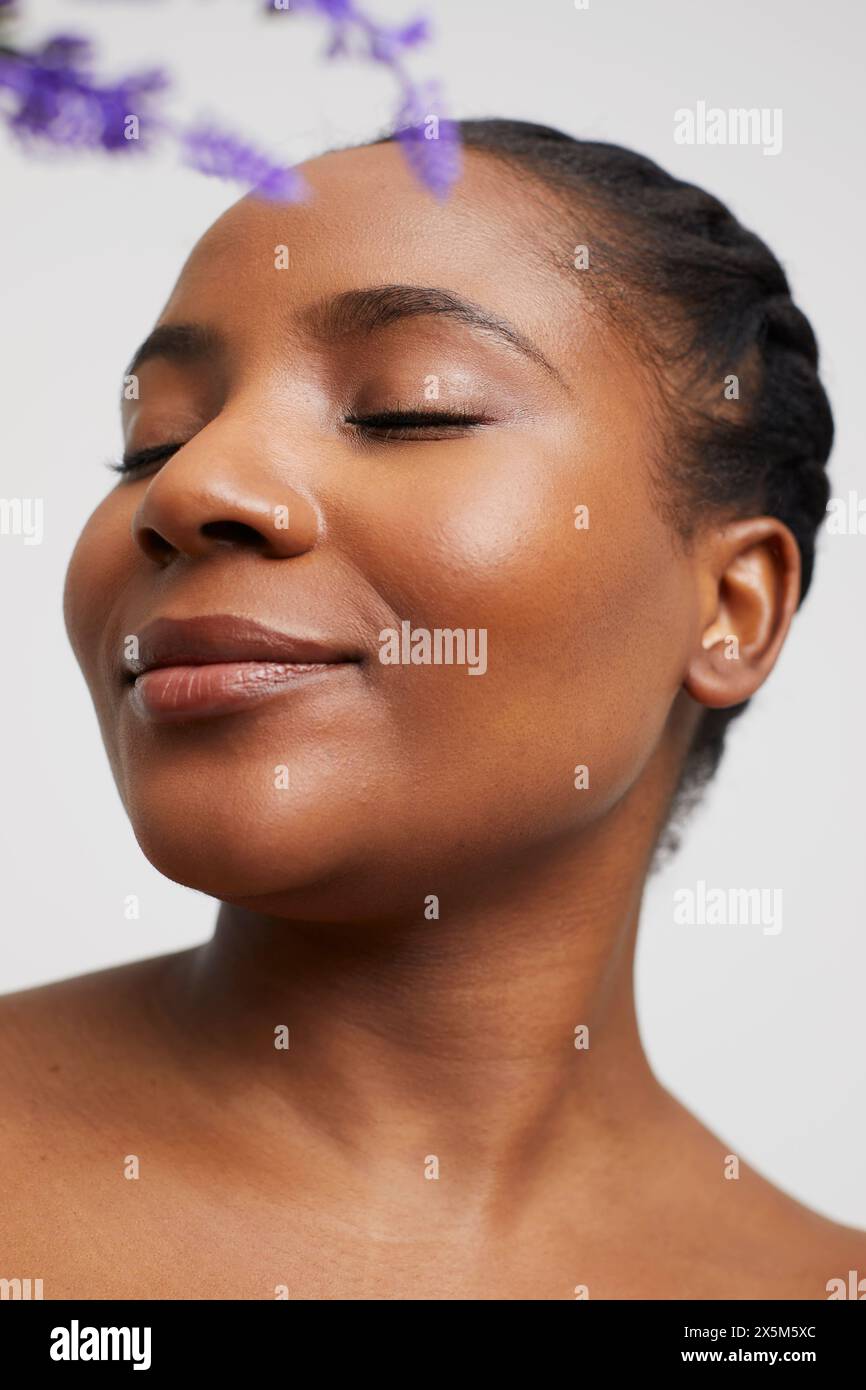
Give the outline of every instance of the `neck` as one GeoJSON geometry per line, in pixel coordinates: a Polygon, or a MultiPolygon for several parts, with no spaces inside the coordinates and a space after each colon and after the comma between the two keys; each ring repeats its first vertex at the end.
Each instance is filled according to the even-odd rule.
{"type": "Polygon", "coordinates": [[[186,1034],[185,1060],[200,1066],[203,1084],[220,1104],[242,1109],[244,1126],[292,1136],[324,1166],[351,1162],[351,1170],[388,1180],[383,1154],[412,1156],[419,1166],[432,1154],[506,1193],[517,1172],[522,1178],[568,1146],[570,1160],[598,1164],[600,1148],[622,1145],[664,1095],[651,1073],[639,1039],[633,999],[633,955],[642,887],[651,845],[614,820],[576,847],[573,839],[533,851],[531,867],[515,862],[473,892],[441,900],[438,919],[426,920],[422,905],[413,921],[335,924],[288,921],[223,904],[212,940],[186,956],[177,1010],[186,1034]],[[279,1029],[288,1029],[288,1048],[275,1046],[279,1029]]]}

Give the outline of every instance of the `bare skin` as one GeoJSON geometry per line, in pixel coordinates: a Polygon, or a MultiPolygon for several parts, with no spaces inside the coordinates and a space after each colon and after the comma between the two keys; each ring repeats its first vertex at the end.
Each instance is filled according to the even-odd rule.
{"type": "Polygon", "coordinates": [[[416,187],[391,146],[328,156],[307,166],[314,199],[299,208],[239,203],[195,250],[159,322],[204,325],[225,344],[201,358],[153,357],[139,365],[140,398],[125,405],[127,447],[184,446],[116,486],[88,523],[70,567],[65,607],[71,640],[88,681],[119,790],[142,848],[159,870],[221,901],[216,935],[205,946],[0,999],[0,1277],[43,1278],[46,1298],[243,1298],[516,1299],[628,1298],[827,1298],[827,1281],[866,1268],[866,1235],[815,1216],[747,1168],[725,1179],[730,1146],[706,1131],[653,1077],[636,1028],[632,976],[640,901],[653,847],[702,707],[740,703],[770,674],[797,602],[799,562],[791,534],[774,518],[712,519],[686,550],[653,501],[654,380],[628,343],[543,261],[544,220],[483,157],[471,156],[456,194],[441,208],[416,187]],[[354,654],[342,670],[235,713],[166,724],[142,713],[118,664],[124,640],[154,620],[227,613],[329,637],[354,654]],[[442,287],[516,324],[533,353],[441,312],[337,332],[310,311],[353,289],[396,284],[442,287]],[[460,667],[386,666],[376,659],[378,633],[406,617],[421,626],[486,627],[490,666],[479,680],[460,667]],[[425,405],[428,378],[439,378],[439,405],[486,421],[409,439],[385,430],[359,441],[344,417],[425,405]],[[275,793],[274,767],[290,767],[292,795],[275,793]],[[590,530],[574,531],[576,505],[589,506],[590,530]],[[725,660],[720,646],[734,633],[742,658],[725,660]],[[574,788],[575,765],[590,768],[590,788],[574,788]],[[274,267],[279,245],[289,247],[289,270],[274,267]],[[274,508],[287,505],[289,525],[274,527],[274,508]]]}

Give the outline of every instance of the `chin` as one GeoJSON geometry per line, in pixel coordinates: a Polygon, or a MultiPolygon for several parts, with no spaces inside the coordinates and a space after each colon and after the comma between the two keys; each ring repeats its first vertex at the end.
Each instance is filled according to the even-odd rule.
{"type": "Polygon", "coordinates": [[[370,815],[340,796],[319,796],[276,805],[260,791],[236,787],[230,797],[212,787],[196,796],[188,786],[169,798],[161,796],[153,782],[125,797],[134,834],[143,853],[159,872],[178,883],[222,900],[249,901],[276,895],[313,897],[317,886],[345,876],[361,857],[359,830],[370,815]]]}

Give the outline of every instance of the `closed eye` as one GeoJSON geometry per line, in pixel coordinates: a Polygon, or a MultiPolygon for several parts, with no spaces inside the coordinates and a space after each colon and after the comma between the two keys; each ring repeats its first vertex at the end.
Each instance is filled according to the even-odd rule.
{"type": "MultiPolygon", "coordinates": [[[[421,440],[441,439],[460,431],[467,431],[478,426],[491,423],[490,417],[461,412],[427,411],[389,411],[363,416],[347,416],[344,421],[355,428],[359,434],[370,439],[421,440]]],[[[133,475],[165,462],[184,446],[185,441],[176,441],[128,452],[119,460],[108,465],[114,471],[122,475],[133,475]]]]}
{"type": "Polygon", "coordinates": [[[364,416],[350,415],[345,417],[345,423],[354,427],[362,437],[384,440],[390,439],[403,440],[441,439],[462,431],[466,431],[492,422],[489,417],[465,412],[425,411],[406,411],[397,410],[376,413],[364,416]]]}
{"type": "Polygon", "coordinates": [[[113,471],[125,475],[142,471],[154,465],[163,463],[184,446],[183,441],[163,444],[125,453],[121,459],[108,465],[113,471]]]}

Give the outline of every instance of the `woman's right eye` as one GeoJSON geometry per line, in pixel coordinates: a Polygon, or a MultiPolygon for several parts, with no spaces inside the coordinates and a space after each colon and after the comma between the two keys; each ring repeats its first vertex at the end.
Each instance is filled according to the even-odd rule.
{"type": "Polygon", "coordinates": [[[165,462],[183,447],[183,442],[172,442],[125,453],[119,461],[108,465],[114,471],[123,475],[128,475],[143,471],[152,466],[165,462]]]}
{"type": "Polygon", "coordinates": [[[457,411],[407,410],[391,410],[362,415],[348,415],[344,422],[354,426],[361,435],[373,439],[418,440],[447,438],[449,434],[468,430],[490,422],[489,418],[483,415],[457,411]]]}

